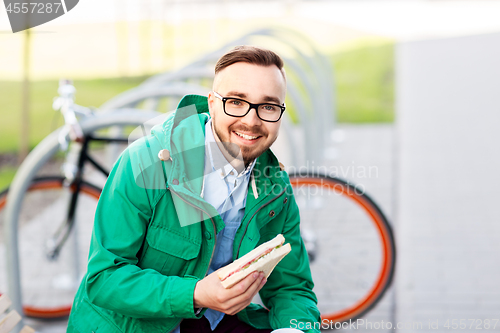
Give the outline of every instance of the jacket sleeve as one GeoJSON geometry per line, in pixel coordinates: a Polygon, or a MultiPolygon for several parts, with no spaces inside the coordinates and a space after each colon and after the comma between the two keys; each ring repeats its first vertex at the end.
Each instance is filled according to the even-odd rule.
{"type": "Polygon", "coordinates": [[[132,162],[128,148],[120,157],[113,168],[101,195],[96,211],[92,236],[85,287],[88,298],[95,305],[135,318],[192,318],[201,317],[194,314],[193,295],[195,286],[198,280],[194,278],[163,275],[153,269],[141,269],[138,265],[138,257],[146,235],[147,227],[153,212],[149,198],[154,192],[139,186],[136,182],[132,168],[132,162]]]}
{"type": "MultiPolygon", "coordinates": [[[[320,315],[317,305],[317,299],[313,291],[313,283],[310,270],[308,256],[304,244],[300,235],[300,219],[298,207],[295,201],[293,194],[290,194],[288,207],[283,232],[286,242],[291,244],[292,250],[276,267],[263,288],[260,293],[263,302],[270,311],[270,323],[273,328],[282,328],[287,327],[296,328],[308,332],[320,332],[319,327],[321,322],[320,315]]],[[[291,193],[291,186],[288,193],[291,193]]]]}

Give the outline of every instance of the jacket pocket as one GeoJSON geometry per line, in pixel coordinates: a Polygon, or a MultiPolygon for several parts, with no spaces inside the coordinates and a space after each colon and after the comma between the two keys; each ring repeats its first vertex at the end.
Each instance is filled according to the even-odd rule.
{"type": "Polygon", "coordinates": [[[68,327],[68,332],[89,333],[97,333],[101,332],[112,333],[122,333],[123,331],[113,324],[103,317],[104,316],[91,305],[88,300],[82,297],[78,303],[74,305],[74,309],[72,309],[72,318],[70,327],[68,327]]]}
{"type": "Polygon", "coordinates": [[[165,228],[155,225],[151,225],[147,233],[146,238],[145,250],[141,259],[139,266],[144,269],[149,268],[153,269],[165,275],[183,276],[191,264],[194,265],[200,251],[201,246],[201,242],[187,238],[185,236],[165,228]]]}

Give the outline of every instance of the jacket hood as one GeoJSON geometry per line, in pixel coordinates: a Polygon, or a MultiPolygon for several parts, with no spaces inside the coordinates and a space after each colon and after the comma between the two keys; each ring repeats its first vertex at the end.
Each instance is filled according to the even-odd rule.
{"type": "MultiPolygon", "coordinates": [[[[172,138],[172,133],[174,129],[180,125],[182,121],[189,119],[187,122],[191,125],[196,125],[191,131],[195,131],[192,137],[198,137],[202,136],[204,141],[204,126],[210,117],[209,113],[207,97],[198,95],[186,95],[181,100],[175,112],[170,115],[164,122],[153,127],[151,133],[158,139],[160,144],[163,148],[169,150],[172,154],[172,148],[171,141],[174,140],[178,142],[175,138],[172,138]],[[200,126],[197,126],[196,122],[196,117],[199,122],[200,126]]],[[[179,146],[178,149],[184,148],[179,146]]],[[[186,142],[189,146],[189,142],[186,142]]]]}

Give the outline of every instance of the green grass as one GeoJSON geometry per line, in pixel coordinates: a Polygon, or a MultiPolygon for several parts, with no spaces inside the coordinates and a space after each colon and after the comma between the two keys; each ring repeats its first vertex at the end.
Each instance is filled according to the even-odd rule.
{"type": "MultiPolygon", "coordinates": [[[[42,139],[58,127],[62,125],[62,116],[51,108],[53,99],[57,94],[58,80],[48,80],[46,81],[36,81],[31,83],[30,90],[30,109],[29,142],[31,148],[35,146],[42,139]]],[[[6,81],[0,81],[0,123],[0,153],[11,152],[17,151],[19,147],[19,131],[21,119],[21,99],[22,85],[20,82],[6,81]]],[[[134,87],[144,81],[145,77],[133,77],[131,78],[119,78],[84,80],[75,80],[74,84],[77,89],[76,98],[76,103],[85,106],[99,106],[111,98],[124,91],[134,87]]]]}
{"type": "Polygon", "coordinates": [[[6,166],[8,167],[4,167],[0,168],[0,192],[1,192],[6,188],[7,188],[13,179],[16,171],[16,168],[10,167],[6,166]]]}
{"type": "Polygon", "coordinates": [[[334,75],[336,90],[335,94],[337,109],[337,120],[342,123],[381,123],[394,121],[394,44],[388,42],[381,44],[365,43],[350,50],[339,52],[330,57],[334,68],[334,75]]]}
{"type": "MultiPolygon", "coordinates": [[[[340,51],[328,56],[334,69],[335,101],[336,116],[339,123],[389,123],[394,121],[394,68],[393,43],[385,41],[365,41],[352,46],[347,50],[340,51]]],[[[291,70],[286,72],[288,82],[294,82],[298,88],[301,97],[306,105],[310,105],[311,102],[298,76],[291,70]]],[[[289,95],[287,95],[287,115],[295,123],[299,122],[298,112],[292,103],[289,95]]]]}

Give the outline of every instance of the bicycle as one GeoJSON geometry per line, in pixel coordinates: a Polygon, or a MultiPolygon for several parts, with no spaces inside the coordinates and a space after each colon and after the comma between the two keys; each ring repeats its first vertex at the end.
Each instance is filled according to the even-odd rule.
{"type": "Polygon", "coordinates": [[[0,221],[7,222],[6,242],[12,241],[9,248],[14,249],[11,260],[14,266],[10,280],[18,294],[10,292],[12,298],[22,300],[24,314],[29,317],[40,318],[55,318],[67,316],[70,311],[74,294],[86,268],[86,263],[90,241],[92,223],[81,223],[85,221],[92,221],[103,183],[109,174],[109,168],[102,153],[106,146],[121,144],[126,146],[130,139],[128,135],[114,136],[107,135],[106,130],[118,127],[126,130],[132,127],[153,125],[159,116],[163,119],[163,114],[135,109],[125,109],[104,114],[96,114],[92,110],[77,105],[73,103],[75,90],[70,81],[61,80],[59,90],[60,97],[54,101],[54,108],[61,111],[64,115],[65,125],[45,138],[29,155],[19,169],[9,189],[0,193],[0,221]],[[63,175],[36,176],[37,172],[45,165],[50,163],[59,150],[67,151],[62,170],[63,175]],[[87,164],[93,165],[94,173],[101,174],[100,184],[87,180],[87,164]]]}
{"type": "MultiPolygon", "coordinates": [[[[337,283],[324,285],[317,283],[315,289],[319,299],[319,307],[323,318],[334,321],[343,321],[359,317],[375,306],[391,283],[395,261],[395,247],[391,228],[382,212],[369,196],[354,185],[336,178],[310,172],[290,174],[290,178],[299,207],[303,226],[302,232],[311,260],[311,270],[316,281],[329,281],[333,271],[337,283]],[[351,230],[358,228],[358,233],[347,233],[339,244],[333,244],[328,235],[341,227],[351,230]],[[343,219],[344,223],[332,221],[333,216],[342,218],[344,214],[355,214],[350,220],[343,219]],[[352,270],[343,280],[335,276],[342,272],[339,268],[352,270]],[[368,253],[372,256],[359,255],[360,249],[367,253],[372,249],[382,249],[379,253],[368,253]],[[345,261],[354,259],[358,261],[350,267],[345,261]],[[331,210],[335,201],[339,203],[333,214],[331,210]],[[358,255],[353,254],[353,248],[358,250],[358,255]],[[335,255],[325,249],[334,249],[335,255]],[[353,287],[351,281],[355,281],[359,284],[353,287]],[[351,238],[346,242],[347,235],[351,238]]],[[[52,318],[65,316],[69,313],[75,289],[75,282],[80,280],[79,272],[83,271],[90,240],[90,223],[75,223],[75,218],[91,221],[102,188],[83,179],[84,164],[87,160],[102,174],[107,175],[107,170],[94,159],[89,159],[88,146],[93,140],[105,143],[118,142],[125,143],[125,138],[100,137],[93,134],[96,130],[117,125],[141,125],[152,116],[129,109],[132,120],[125,121],[127,110],[114,114],[97,116],[90,114],[84,109],[75,109],[85,116],[79,124],[83,136],[73,135],[73,140],[81,141],[75,150],[78,154],[77,162],[68,163],[64,177],[58,176],[32,179],[36,169],[56,153],[58,147],[67,142],[75,122],[73,116],[65,117],[68,126],[63,135],[55,133],[41,143],[19,171],[21,181],[14,182],[9,199],[14,198],[18,203],[13,212],[19,216],[20,226],[29,225],[36,216],[40,220],[39,212],[29,214],[20,205],[21,200],[28,206],[57,207],[45,212],[49,219],[45,222],[38,222],[38,229],[27,232],[37,234],[54,224],[51,219],[56,214],[51,212],[67,211],[59,229],[49,233],[53,241],[47,252],[49,258],[67,261],[75,260],[57,269],[49,269],[56,274],[55,284],[59,289],[47,288],[47,296],[38,294],[38,301],[30,300],[30,293],[36,296],[40,288],[39,280],[30,290],[27,282],[23,281],[24,303],[24,313],[28,316],[40,318],[52,318]],[[73,226],[88,228],[69,238],[73,244],[72,251],[64,252],[62,245],[67,241],[73,226]],[[49,290],[51,295],[57,294],[58,303],[50,303],[49,290]],[[68,209],[64,209],[65,202],[69,202],[68,209]],[[71,265],[74,273],[68,273],[71,265]],[[40,199],[50,203],[39,203],[40,199]]],[[[0,195],[0,211],[5,204],[6,193],[0,195]]],[[[42,241],[38,246],[39,250],[46,246],[42,241]]],[[[72,131],[78,134],[78,128],[72,131]]],[[[29,248],[35,248],[31,242],[29,248]]]]}

